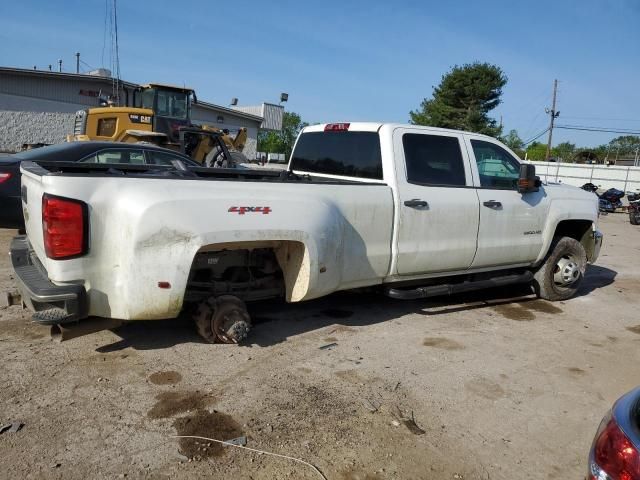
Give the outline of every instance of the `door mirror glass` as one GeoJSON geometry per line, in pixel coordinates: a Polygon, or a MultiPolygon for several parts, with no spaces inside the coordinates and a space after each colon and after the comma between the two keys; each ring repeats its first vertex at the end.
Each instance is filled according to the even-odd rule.
{"type": "Polygon", "coordinates": [[[539,178],[535,174],[535,166],[531,164],[521,164],[520,168],[520,172],[518,182],[518,192],[521,193],[535,192],[539,190],[540,182],[539,178]]]}

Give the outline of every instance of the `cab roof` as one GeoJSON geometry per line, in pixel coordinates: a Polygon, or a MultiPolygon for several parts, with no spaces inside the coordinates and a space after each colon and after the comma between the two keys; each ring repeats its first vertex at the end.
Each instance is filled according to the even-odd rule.
{"type": "Polygon", "coordinates": [[[377,132],[384,128],[385,129],[393,130],[397,128],[408,128],[420,130],[445,133],[464,134],[469,134],[482,137],[493,138],[486,135],[467,131],[435,127],[410,124],[394,123],[368,122],[333,122],[331,123],[325,123],[308,126],[303,129],[303,132],[318,132],[325,131],[328,125],[334,126],[341,125],[348,125],[348,127],[343,129],[350,131],[360,131],[377,132]]]}
{"type": "Polygon", "coordinates": [[[145,84],[141,86],[144,88],[159,88],[184,92],[191,92],[195,91],[191,88],[187,87],[182,87],[174,85],[169,84],[153,83],[148,83],[150,84],[145,84]]]}

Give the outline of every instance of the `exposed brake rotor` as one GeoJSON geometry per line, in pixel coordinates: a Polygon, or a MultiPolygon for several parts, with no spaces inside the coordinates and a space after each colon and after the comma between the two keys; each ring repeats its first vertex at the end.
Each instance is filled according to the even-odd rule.
{"type": "Polygon", "coordinates": [[[199,305],[197,311],[193,317],[197,327],[198,333],[207,341],[211,343],[233,343],[237,344],[246,338],[250,329],[251,321],[245,305],[243,301],[237,297],[229,295],[225,295],[218,297],[210,297],[199,305]]]}

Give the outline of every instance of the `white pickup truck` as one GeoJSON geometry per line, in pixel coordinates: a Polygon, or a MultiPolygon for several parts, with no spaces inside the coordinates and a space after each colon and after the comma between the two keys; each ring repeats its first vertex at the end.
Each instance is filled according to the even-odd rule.
{"type": "Polygon", "coordinates": [[[341,290],[375,286],[392,298],[423,298],[515,283],[531,283],[537,295],[548,300],[564,300],[575,294],[589,263],[596,261],[603,238],[597,229],[598,203],[596,196],[575,187],[540,183],[533,166],[522,162],[499,141],[480,134],[411,125],[370,123],[341,123],[307,126],[298,137],[286,172],[170,167],[104,164],[30,163],[22,164],[22,198],[27,235],[15,237],[10,252],[25,304],[34,311],[34,319],[70,336],[112,326],[121,321],[172,318],[190,308],[200,334],[209,341],[240,342],[251,324],[244,302],[280,296],[291,302],[310,300],[341,290]]]}

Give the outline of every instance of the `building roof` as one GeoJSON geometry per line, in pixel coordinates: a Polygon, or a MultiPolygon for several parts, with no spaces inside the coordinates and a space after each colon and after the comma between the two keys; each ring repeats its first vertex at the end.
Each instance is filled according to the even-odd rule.
{"type": "MultiPolygon", "coordinates": [[[[46,70],[39,70],[11,67],[4,67],[0,66],[0,75],[5,74],[24,75],[42,78],[47,78],[67,80],[80,80],[94,82],[111,82],[117,80],[112,77],[64,72],[58,72],[46,70]]],[[[232,115],[261,123],[264,119],[260,116],[199,100],[196,105],[209,109],[226,113],[232,115]]],[[[142,85],[127,81],[119,80],[119,83],[125,88],[136,88],[142,85]]],[[[164,85],[157,83],[150,83],[147,85],[164,85]]],[[[184,87],[172,87],[181,89],[184,87]]]]}
{"type": "Polygon", "coordinates": [[[209,108],[224,112],[233,115],[240,117],[245,118],[259,122],[263,122],[263,117],[234,109],[210,103],[199,100],[198,99],[197,106],[201,106],[205,108],[209,108]]]}
{"type": "MultiPolygon", "coordinates": [[[[98,82],[115,81],[115,78],[97,75],[80,74],[64,72],[57,72],[45,70],[38,70],[10,67],[0,67],[0,74],[5,73],[43,77],[56,78],[68,80],[73,79],[77,80],[78,79],[98,82]]],[[[140,86],[129,81],[118,80],[124,87],[133,88],[140,86]]]]}

